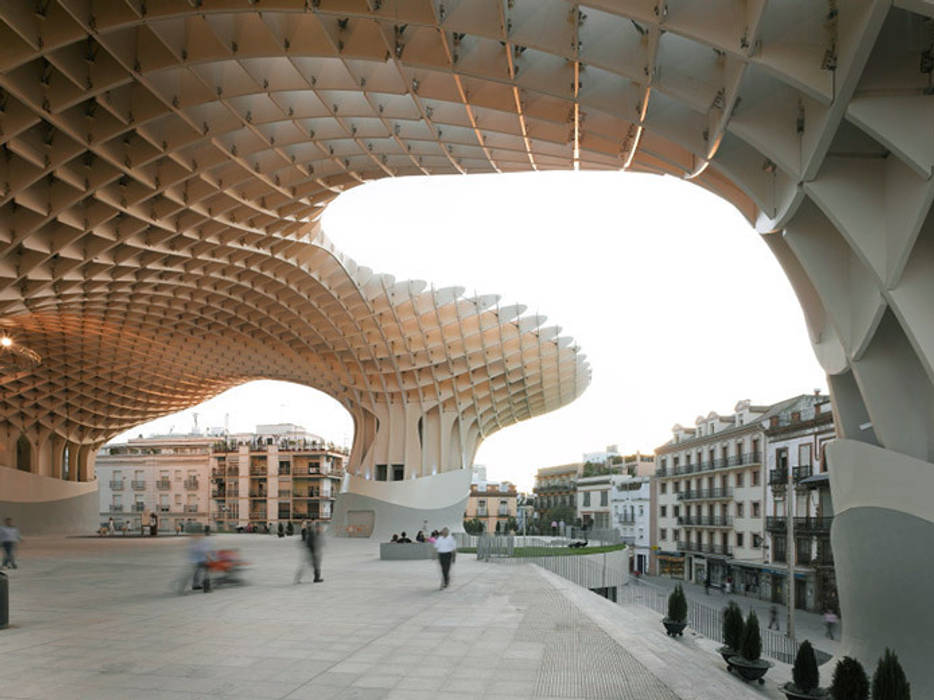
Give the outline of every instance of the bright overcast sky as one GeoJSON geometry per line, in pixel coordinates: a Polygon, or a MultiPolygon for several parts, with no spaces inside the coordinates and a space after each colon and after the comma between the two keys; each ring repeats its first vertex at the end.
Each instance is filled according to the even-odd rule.
{"type": "MultiPolygon", "coordinates": [[[[576,339],[592,364],[593,382],[582,397],[567,407],[500,431],[481,444],[476,462],[487,465],[490,480],[512,480],[523,490],[530,490],[536,468],[579,460],[582,454],[618,444],[621,450],[650,452],[670,438],[673,423],[692,425],[697,415],[730,412],[739,399],[768,403],[826,386],[826,380],[811,351],[801,311],[782,270],[758,235],[730,205],[702,189],[677,179],[621,173],[560,172],[486,176],[386,179],[352,189],[332,203],[324,215],[324,229],[337,246],[361,264],[402,279],[422,279],[439,287],[457,285],[472,293],[499,293],[503,304],[521,302],[576,339]]],[[[223,425],[227,413],[231,431],[250,430],[258,423],[292,421],[339,443],[349,444],[354,430],[348,414],[333,400],[313,390],[279,382],[256,382],[231,390],[194,409],[138,427],[130,434],[190,430],[197,410],[200,426],[223,425]]]]}

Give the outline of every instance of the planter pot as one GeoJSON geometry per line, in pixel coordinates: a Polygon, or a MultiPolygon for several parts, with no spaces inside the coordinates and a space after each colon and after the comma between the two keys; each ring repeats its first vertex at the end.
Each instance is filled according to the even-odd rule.
{"type": "Polygon", "coordinates": [[[730,647],[726,646],[722,646],[716,650],[720,653],[723,659],[727,663],[728,670],[732,670],[731,659],[739,654],[738,652],[730,647]]]}
{"type": "Polygon", "coordinates": [[[773,663],[761,659],[750,661],[741,656],[737,655],[730,658],[729,665],[738,672],[744,681],[748,682],[757,681],[761,684],[764,684],[764,676],[773,663]]]}
{"type": "Polygon", "coordinates": [[[669,636],[683,636],[683,631],[686,626],[686,621],[673,621],[666,617],[662,621],[669,636]]]}
{"type": "Polygon", "coordinates": [[[808,694],[799,690],[791,682],[783,684],[780,689],[785,695],[788,700],[818,700],[829,697],[829,693],[826,689],[818,688],[808,694]]]}

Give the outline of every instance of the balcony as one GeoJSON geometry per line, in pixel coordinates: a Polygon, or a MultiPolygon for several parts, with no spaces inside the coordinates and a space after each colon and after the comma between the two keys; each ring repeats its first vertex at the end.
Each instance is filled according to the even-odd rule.
{"type": "Polygon", "coordinates": [[[184,512],[189,513],[195,513],[199,512],[199,505],[195,504],[186,504],[184,507],[184,512]]]}
{"type": "Polygon", "coordinates": [[[145,509],[145,503],[141,502],[138,502],[133,504],[133,509],[131,509],[135,512],[143,512],[145,509]]]}
{"type": "Polygon", "coordinates": [[[160,504],[158,507],[159,512],[163,513],[167,513],[170,512],[170,505],[160,504]]]}
{"type": "Polygon", "coordinates": [[[633,516],[625,515],[627,516],[620,515],[617,519],[618,524],[630,526],[635,524],[636,518],[633,516]]]}
{"type": "Polygon", "coordinates": [[[771,469],[769,472],[769,484],[773,486],[786,485],[788,480],[788,474],[786,470],[782,469],[771,469]]]}
{"type": "Polygon", "coordinates": [[[118,481],[109,481],[109,488],[112,490],[123,490],[125,482],[122,480],[118,481]]]}
{"type": "Polygon", "coordinates": [[[184,485],[186,489],[191,490],[197,490],[199,487],[199,480],[196,478],[190,478],[185,480],[184,485]]]}
{"type": "Polygon", "coordinates": [[[123,512],[124,508],[122,504],[111,504],[110,508],[110,512],[123,512]]]}
{"type": "Polygon", "coordinates": [[[156,485],[159,490],[169,490],[171,487],[171,483],[169,479],[159,479],[156,483],[156,485]]]}
{"type": "Polygon", "coordinates": [[[678,541],[677,546],[680,551],[701,553],[724,556],[732,556],[732,549],[727,545],[707,543],[702,543],[687,541],[678,541]]]}
{"type": "Polygon", "coordinates": [[[793,478],[795,483],[803,479],[813,476],[813,465],[809,464],[795,467],[793,470],[793,478]]]}
{"type": "MultiPolygon", "coordinates": [[[[793,525],[795,533],[808,534],[829,534],[832,524],[833,516],[823,517],[818,517],[795,517],[793,525]]],[[[770,531],[775,531],[784,532],[786,529],[787,521],[784,516],[768,516],[766,519],[766,529],[770,531]]]]}
{"type": "Polygon", "coordinates": [[[688,501],[695,500],[724,500],[733,498],[733,488],[714,488],[712,489],[705,489],[687,490],[678,492],[677,497],[679,501],[684,500],[688,501]]]}
{"type": "Polygon", "coordinates": [[[135,490],[145,490],[146,482],[142,480],[133,480],[131,483],[132,488],[135,490]]]}
{"type": "Polygon", "coordinates": [[[564,493],[572,491],[575,489],[575,484],[568,482],[564,483],[554,484],[548,484],[535,487],[534,491],[539,494],[560,493],[564,493]]]}
{"type": "Polygon", "coordinates": [[[728,516],[682,516],[677,519],[679,526],[710,527],[732,527],[733,523],[733,519],[728,516]]]}

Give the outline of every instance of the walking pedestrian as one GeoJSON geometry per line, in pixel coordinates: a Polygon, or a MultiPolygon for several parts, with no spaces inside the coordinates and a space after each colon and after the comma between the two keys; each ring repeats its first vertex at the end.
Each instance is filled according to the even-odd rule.
{"type": "Polygon", "coordinates": [[[317,523],[308,527],[305,537],[304,545],[306,550],[305,558],[303,558],[295,575],[294,583],[299,585],[306,565],[310,565],[314,573],[313,583],[324,582],[321,573],[321,566],[323,543],[323,532],[321,524],[317,523]]]}
{"type": "Polygon", "coordinates": [[[706,577],[704,583],[704,587],[705,595],[709,595],[709,591],[711,584],[710,577],[706,577]]]}
{"type": "Polygon", "coordinates": [[[196,532],[189,543],[188,552],[188,566],[185,572],[179,580],[178,587],[178,593],[183,594],[190,583],[193,590],[201,589],[206,593],[210,592],[210,579],[208,573],[208,563],[211,558],[211,552],[207,537],[210,532],[209,526],[205,526],[202,532],[196,532]]]}
{"type": "Polygon", "coordinates": [[[456,546],[455,538],[450,534],[448,528],[444,527],[441,532],[434,545],[438,554],[442,575],[441,589],[448,587],[450,580],[450,572],[451,566],[455,558],[456,546]]]}
{"type": "Polygon", "coordinates": [[[834,639],[833,632],[838,619],[837,615],[832,610],[828,608],[824,613],[823,617],[826,628],[826,636],[832,640],[834,639]]]}
{"type": "Polygon", "coordinates": [[[114,536],[116,529],[115,522],[112,516],[111,516],[108,521],[107,527],[109,536],[114,536]]]}
{"type": "Polygon", "coordinates": [[[13,524],[12,518],[7,517],[4,522],[4,526],[0,527],[0,543],[2,543],[3,553],[2,568],[18,568],[15,559],[15,552],[16,546],[22,539],[18,530],[13,524]]]}
{"type": "Polygon", "coordinates": [[[558,526],[557,522],[553,520],[551,523],[552,536],[556,536],[557,534],[557,530],[558,526]]]}
{"type": "Polygon", "coordinates": [[[776,631],[780,631],[780,628],[778,620],[778,611],[776,605],[771,605],[769,612],[770,617],[769,620],[768,629],[775,629],[776,631]]]}

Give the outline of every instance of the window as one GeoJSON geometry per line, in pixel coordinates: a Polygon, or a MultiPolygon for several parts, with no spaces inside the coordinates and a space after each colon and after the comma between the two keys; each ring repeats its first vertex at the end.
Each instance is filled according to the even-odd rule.
{"type": "Polygon", "coordinates": [[[744,518],[744,504],[737,501],[736,506],[736,518],[744,518]]]}
{"type": "Polygon", "coordinates": [[[178,505],[180,505],[182,501],[182,499],[181,494],[175,494],[175,503],[178,505]]]}
{"type": "Polygon", "coordinates": [[[177,469],[176,471],[175,469],[175,480],[177,481],[181,481],[182,479],[182,471],[177,469]]]}
{"type": "Polygon", "coordinates": [[[674,493],[679,493],[679,482],[673,482],[673,487],[674,493]]]}
{"type": "Polygon", "coordinates": [[[661,540],[666,540],[667,538],[667,531],[665,528],[661,528],[659,532],[659,536],[661,540]]]}
{"type": "Polygon", "coordinates": [[[757,500],[752,503],[752,517],[756,518],[760,517],[760,504],[757,500]]]}
{"type": "Polygon", "coordinates": [[[751,480],[753,486],[758,486],[760,483],[760,474],[758,470],[752,470],[751,475],[752,479],[751,480]]]}
{"type": "MultiPolygon", "coordinates": [[[[679,530],[677,529],[673,529],[672,532],[672,539],[676,541],[678,538],[679,534],[679,530]]],[[[640,538],[642,535],[642,529],[641,527],[639,531],[640,533],[640,538]]]]}
{"type": "Polygon", "coordinates": [[[736,487],[744,487],[744,476],[743,472],[737,472],[735,476],[736,487]]]}
{"type": "Polygon", "coordinates": [[[604,491],[606,490],[600,492],[600,505],[603,506],[607,506],[608,504],[608,491],[604,491]]]}
{"type": "Polygon", "coordinates": [[[666,494],[667,492],[667,482],[662,482],[660,485],[660,493],[662,494],[666,494]]]}
{"type": "Polygon", "coordinates": [[[644,515],[644,508],[641,504],[639,507],[639,514],[640,516],[644,515]]]}
{"type": "Polygon", "coordinates": [[[776,468],[783,473],[787,473],[788,463],[788,453],[787,448],[779,448],[776,452],[776,468]]]}
{"type": "Polygon", "coordinates": [[[376,464],[376,480],[381,481],[387,481],[388,465],[384,464],[376,464]]]}
{"type": "Polygon", "coordinates": [[[673,516],[676,517],[676,518],[680,516],[680,506],[678,505],[674,505],[673,508],[673,516]]]}
{"type": "Polygon", "coordinates": [[[736,533],[736,547],[743,547],[744,537],[743,533],[736,533]]]}
{"type": "Polygon", "coordinates": [[[395,464],[392,466],[393,472],[393,481],[402,481],[404,478],[404,465],[395,464]]]}
{"type": "Polygon", "coordinates": [[[667,517],[667,506],[665,505],[661,505],[660,508],[660,517],[667,517]]]}
{"type": "Polygon", "coordinates": [[[588,507],[591,505],[590,500],[590,492],[584,492],[582,496],[582,504],[584,507],[588,507]]]}
{"type": "Polygon", "coordinates": [[[801,466],[809,466],[812,462],[811,456],[812,452],[812,448],[811,444],[799,444],[798,465],[801,466]]]}
{"type": "Polygon", "coordinates": [[[762,538],[759,534],[753,533],[752,538],[753,544],[753,548],[757,549],[761,547],[761,542],[762,538]]]}

